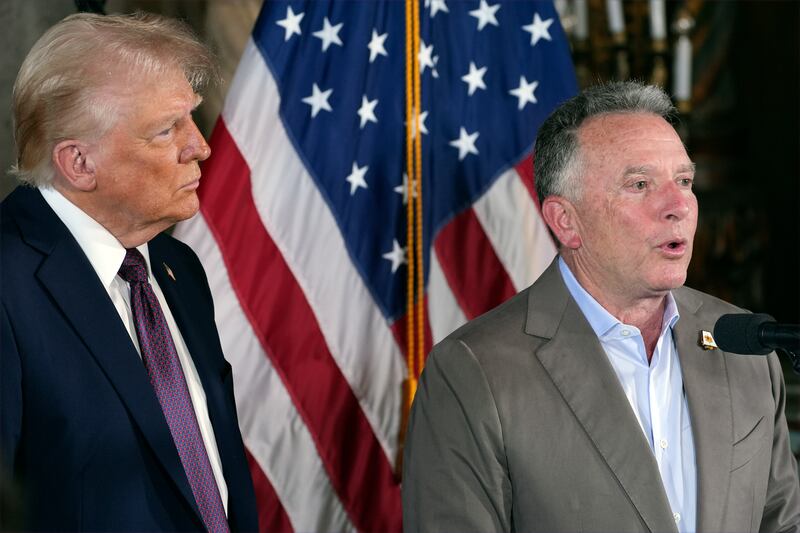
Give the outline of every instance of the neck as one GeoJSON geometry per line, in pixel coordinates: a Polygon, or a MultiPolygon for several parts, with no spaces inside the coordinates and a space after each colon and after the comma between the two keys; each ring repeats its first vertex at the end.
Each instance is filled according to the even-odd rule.
{"type": "Polygon", "coordinates": [[[648,359],[650,362],[662,329],[663,318],[666,305],[666,296],[661,296],[622,303],[603,298],[602,295],[596,294],[588,289],[586,290],[611,314],[621,322],[637,327],[642,335],[648,359]]]}
{"type": "Polygon", "coordinates": [[[126,232],[115,232],[110,229],[101,222],[99,222],[109,229],[109,230],[126,249],[134,248],[149,241],[162,231],[168,228],[168,226],[161,229],[148,228],[138,229],[133,228],[126,232]]]}
{"type": "Polygon", "coordinates": [[[647,304],[639,307],[631,307],[616,313],[611,313],[622,322],[637,327],[641,332],[646,350],[647,357],[649,362],[652,358],[655,348],[662,331],[662,327],[664,312],[666,305],[666,297],[661,296],[659,302],[647,302],[647,304]]]}
{"type": "Polygon", "coordinates": [[[127,220],[119,210],[112,209],[88,200],[86,193],[76,192],[54,184],[54,186],[63,196],[106,229],[127,249],[134,248],[149,241],[159,233],[169,228],[170,224],[163,222],[156,224],[138,224],[133,221],[127,220]]]}
{"type": "Polygon", "coordinates": [[[625,293],[624,289],[616,290],[610,290],[597,282],[582,269],[572,261],[565,257],[565,261],[579,283],[600,305],[620,322],[637,327],[641,332],[649,361],[651,360],[655,347],[661,334],[663,318],[666,305],[666,292],[643,296],[633,296],[625,293]]]}

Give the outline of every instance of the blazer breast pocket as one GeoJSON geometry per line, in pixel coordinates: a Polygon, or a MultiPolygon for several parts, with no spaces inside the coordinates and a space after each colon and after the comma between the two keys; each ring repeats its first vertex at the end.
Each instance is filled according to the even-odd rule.
{"type": "Polygon", "coordinates": [[[733,444],[733,457],[731,471],[732,472],[748,464],[762,448],[769,442],[770,438],[769,424],[765,417],[761,417],[756,423],[751,430],[746,433],[746,435],[733,444]]]}

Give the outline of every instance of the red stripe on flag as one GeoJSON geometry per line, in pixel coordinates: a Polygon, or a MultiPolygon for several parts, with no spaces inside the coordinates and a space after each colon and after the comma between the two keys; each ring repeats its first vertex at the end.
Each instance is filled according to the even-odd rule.
{"type": "Polygon", "coordinates": [[[533,164],[533,158],[530,156],[525,156],[515,167],[515,169],[519,175],[522,181],[532,198],[539,212],[541,212],[541,208],[538,196],[535,189],[535,180],[533,164]]]}
{"type": "Polygon", "coordinates": [[[445,276],[456,300],[467,318],[471,319],[493,308],[516,293],[512,282],[485,233],[473,210],[470,208],[458,215],[442,228],[433,245],[445,276]]]}
{"type": "Polygon", "coordinates": [[[200,195],[203,213],[219,245],[235,292],[265,351],[280,375],[297,409],[313,437],[332,484],[355,527],[361,531],[399,531],[401,527],[400,492],[391,467],[356,398],[329,351],[314,314],[297,282],[272,239],[263,226],[252,196],[249,169],[224,123],[219,120],[209,141],[216,155],[203,166],[206,178],[201,181],[200,195]]]}
{"type": "Polygon", "coordinates": [[[259,532],[280,533],[293,533],[294,531],[288,516],[285,511],[272,485],[261,469],[256,460],[246,448],[245,450],[248,463],[255,490],[258,509],[259,532]]]}

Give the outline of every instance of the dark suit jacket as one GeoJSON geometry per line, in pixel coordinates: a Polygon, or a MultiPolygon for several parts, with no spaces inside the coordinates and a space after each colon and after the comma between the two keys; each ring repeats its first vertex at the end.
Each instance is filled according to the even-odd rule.
{"type": "MultiPolygon", "coordinates": [[[[0,459],[22,489],[27,529],[72,531],[83,530],[187,531],[203,529],[203,524],[165,420],[144,367],[125,328],[93,268],[72,235],[35,189],[17,188],[0,206],[0,280],[0,459]]],[[[257,530],[257,520],[254,494],[236,414],[230,365],[224,360],[214,321],[212,300],[204,271],[195,254],[185,245],[163,233],[148,243],[152,267],[197,368],[205,393],[229,494],[229,524],[233,530],[257,530]],[[175,281],[166,274],[165,263],[173,270],[175,281]]]]}
{"type": "MultiPolygon", "coordinates": [[[[675,532],[676,528],[653,454],[602,346],[565,286],[555,261],[534,285],[495,310],[467,324],[434,348],[426,364],[412,409],[405,448],[403,484],[404,531],[484,532],[497,531],[546,532],[675,532]]],[[[718,349],[707,351],[698,346],[700,330],[711,331],[719,315],[742,311],[713,297],[683,287],[673,292],[681,317],[673,329],[689,407],[697,461],[697,531],[735,533],[749,531],[800,532],[800,491],[795,460],[791,454],[784,411],[784,387],[780,365],[774,353],[766,357],[729,354],[718,349]]]]}

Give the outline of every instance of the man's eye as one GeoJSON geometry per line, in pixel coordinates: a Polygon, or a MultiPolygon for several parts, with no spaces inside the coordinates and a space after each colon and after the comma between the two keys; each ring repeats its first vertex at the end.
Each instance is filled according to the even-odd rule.
{"type": "Polygon", "coordinates": [[[693,179],[691,178],[683,178],[679,179],[679,184],[684,187],[691,188],[693,184],[693,179]]]}
{"type": "Polygon", "coordinates": [[[636,190],[643,190],[647,188],[647,182],[643,180],[642,180],[635,182],[633,185],[636,190]]]}
{"type": "Polygon", "coordinates": [[[172,131],[174,126],[170,126],[170,127],[164,130],[160,131],[157,135],[158,136],[168,136],[172,131]]]}

